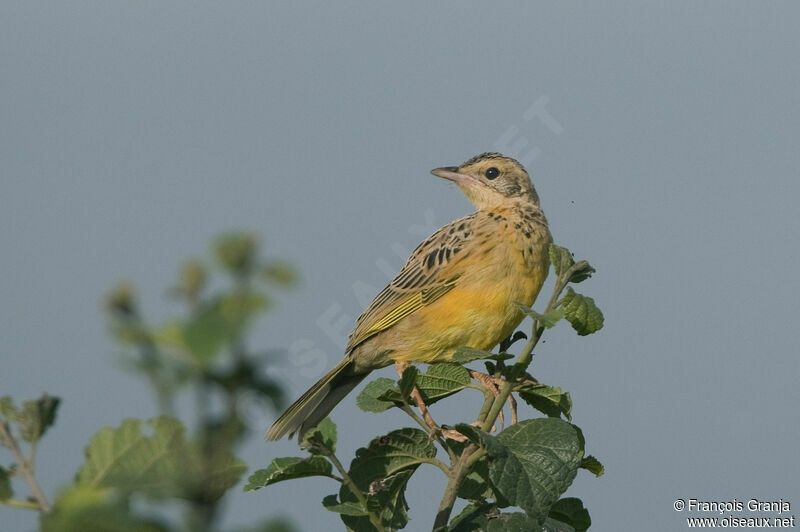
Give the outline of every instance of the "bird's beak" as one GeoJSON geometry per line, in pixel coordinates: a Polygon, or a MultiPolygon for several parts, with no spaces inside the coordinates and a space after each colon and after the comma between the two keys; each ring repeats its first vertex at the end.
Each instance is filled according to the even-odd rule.
{"type": "Polygon", "coordinates": [[[458,167],[442,167],[431,170],[431,174],[441,178],[447,179],[461,185],[467,185],[479,183],[475,178],[467,174],[459,173],[458,167]]]}

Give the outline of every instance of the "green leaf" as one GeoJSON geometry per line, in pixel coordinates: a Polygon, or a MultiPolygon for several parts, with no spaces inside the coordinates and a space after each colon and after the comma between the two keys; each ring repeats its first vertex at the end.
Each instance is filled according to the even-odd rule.
{"type": "Polygon", "coordinates": [[[181,343],[202,363],[206,363],[218,355],[226,344],[239,337],[255,315],[268,307],[268,301],[263,295],[250,291],[238,291],[214,298],[199,308],[186,323],[181,326],[181,343]]]}
{"type": "Polygon", "coordinates": [[[426,405],[430,405],[469,386],[470,382],[470,374],[463,366],[453,363],[440,363],[431,365],[425,374],[417,376],[416,383],[426,405]]]}
{"type": "Polygon", "coordinates": [[[258,245],[256,239],[252,234],[244,232],[234,232],[221,235],[216,241],[214,245],[214,251],[217,259],[223,268],[235,275],[243,275],[250,271],[256,260],[258,245]]]}
{"type": "MultiPolygon", "coordinates": [[[[204,457],[198,449],[193,448],[191,455],[193,466],[187,473],[191,476],[182,483],[189,486],[192,494],[202,493],[204,500],[215,501],[222,497],[228,490],[237,484],[247,470],[247,464],[226,448],[215,448],[210,457],[204,457]]],[[[186,477],[187,470],[183,473],[186,477]]]]}
{"type": "Polygon", "coordinates": [[[514,304],[528,316],[538,321],[538,323],[548,329],[553,327],[564,317],[563,312],[559,309],[555,309],[545,313],[541,314],[521,303],[515,301],[514,304]]]}
{"type": "Polygon", "coordinates": [[[213,454],[204,453],[185,439],[183,426],[179,420],[167,417],[159,417],[148,421],[153,430],[152,437],[142,433],[142,421],[127,418],[119,428],[104,427],[93,436],[85,450],[86,460],[77,473],[76,484],[85,486],[117,488],[125,492],[138,492],[153,498],[174,497],[192,497],[200,493],[208,500],[215,500],[222,496],[226,490],[235,485],[246,469],[246,465],[225,449],[216,449],[213,454]]]}
{"type": "Polygon", "coordinates": [[[561,521],[548,517],[540,527],[541,532],[575,532],[575,528],[570,525],[561,521]]]}
{"type": "Polygon", "coordinates": [[[591,525],[591,519],[588,511],[585,509],[581,500],[577,498],[565,498],[557,501],[550,510],[549,517],[560,522],[568,525],[576,532],[585,532],[591,525]]]}
{"type": "Polygon", "coordinates": [[[493,499],[495,506],[506,507],[510,504],[494,489],[489,476],[489,459],[485,456],[474,464],[470,473],[465,479],[458,492],[458,497],[477,503],[493,499]]]}
{"type": "Polygon", "coordinates": [[[578,334],[583,336],[594,333],[602,328],[604,319],[602,313],[595,304],[593,299],[575,292],[571,287],[567,287],[567,293],[560,302],[561,308],[565,317],[571,324],[578,334]]]}
{"type": "Polygon", "coordinates": [[[469,505],[451,521],[448,532],[541,532],[545,530],[536,519],[532,518],[521,512],[507,513],[500,513],[494,505],[484,504],[480,505],[469,505]]]}
{"type": "MultiPolygon", "coordinates": [[[[403,399],[407,402],[410,400],[410,395],[413,389],[416,384],[419,371],[415,366],[408,366],[403,372],[401,377],[397,383],[399,391],[403,399]]],[[[386,397],[385,393],[382,397],[386,397]]]]}
{"type": "Polygon", "coordinates": [[[182,476],[183,462],[187,452],[187,447],[184,437],[184,429],[181,423],[174,419],[162,417],[152,420],[151,424],[155,430],[152,437],[145,436],[141,430],[142,422],[134,419],[126,419],[119,428],[105,427],[93,436],[85,451],[86,460],[78,472],[77,484],[94,487],[111,487],[134,491],[141,491],[154,496],[171,496],[180,491],[180,486],[176,486],[176,480],[182,476]]]}
{"type": "Polygon", "coordinates": [[[126,498],[119,490],[81,485],[73,485],[60,495],[55,504],[52,512],[41,515],[41,531],[46,532],[65,532],[92,531],[115,532],[162,532],[168,529],[152,520],[132,514],[126,498]]]}
{"type": "Polygon", "coordinates": [[[550,244],[548,252],[549,254],[550,261],[554,268],[557,276],[568,270],[574,263],[572,255],[568,249],[554,244],[550,244]]]}
{"type": "Polygon", "coordinates": [[[458,348],[450,361],[459,364],[465,364],[476,360],[491,359],[496,355],[490,352],[472,348],[467,346],[458,348]]]}
{"type": "Polygon", "coordinates": [[[488,520],[486,528],[486,532],[520,532],[543,531],[538,520],[534,519],[523,513],[518,512],[512,513],[501,513],[488,520]]]}
{"type": "MultiPolygon", "coordinates": [[[[521,422],[507,428],[497,435],[496,439],[505,449],[505,453],[494,452],[496,458],[490,461],[489,474],[494,486],[510,503],[523,509],[532,517],[542,520],[546,518],[551,507],[566,490],[575,478],[580,462],[584,455],[583,437],[575,426],[556,418],[540,418],[521,422]]],[[[490,435],[484,435],[483,439],[492,439],[490,435]]]]}
{"type": "Polygon", "coordinates": [[[175,293],[185,298],[190,302],[196,301],[199,297],[206,283],[207,277],[205,269],[202,263],[194,258],[185,262],[181,268],[177,286],[175,289],[175,293]]]}
{"type": "Polygon", "coordinates": [[[580,468],[585,469],[593,473],[597,477],[601,477],[604,473],[604,467],[594,456],[590,455],[584,458],[583,458],[580,464],[580,468]]]}
{"type": "Polygon", "coordinates": [[[56,413],[60,402],[59,398],[44,394],[40,399],[22,402],[22,408],[17,414],[17,420],[20,426],[20,434],[23,439],[28,442],[38,441],[44,434],[49,427],[53,425],[56,417],[56,413]]]}
{"type": "Polygon", "coordinates": [[[455,426],[456,430],[468,438],[472,442],[486,448],[488,457],[493,460],[499,458],[508,456],[509,451],[496,437],[482,431],[478,428],[472,425],[463,423],[460,423],[455,426]]]}
{"type": "Polygon", "coordinates": [[[525,382],[514,386],[514,391],[517,391],[522,399],[534,408],[548,416],[558,418],[563,414],[568,421],[571,421],[571,415],[572,401],[569,392],[562,392],[561,388],[557,387],[552,387],[538,383],[525,382]]]}
{"type": "MultiPolygon", "coordinates": [[[[404,494],[408,481],[414,472],[417,466],[403,470],[384,478],[378,479],[372,482],[366,495],[367,503],[370,512],[379,516],[384,526],[389,530],[398,530],[404,528],[409,521],[408,512],[408,504],[404,494]]],[[[368,517],[361,517],[342,514],[341,518],[349,530],[356,532],[374,532],[375,529],[368,517]]],[[[356,499],[345,484],[340,489],[340,499],[347,504],[353,504],[356,499]]]]}
{"type": "Polygon", "coordinates": [[[596,270],[586,261],[582,260],[577,263],[573,269],[573,272],[570,277],[569,282],[575,283],[579,283],[591,277],[596,270]]]}
{"type": "Polygon", "coordinates": [[[7,420],[11,420],[16,419],[17,413],[17,409],[13,402],[13,399],[9,396],[3,396],[0,400],[0,415],[7,420]]]}
{"type": "Polygon", "coordinates": [[[356,451],[356,456],[352,462],[349,473],[356,485],[365,492],[369,491],[370,484],[377,480],[388,477],[404,469],[416,466],[435,456],[436,450],[429,439],[428,434],[418,429],[408,428],[402,428],[391,432],[383,436],[373,439],[367,448],[361,448],[356,451]]]}
{"type": "Polygon", "coordinates": [[[448,528],[448,532],[476,532],[486,525],[486,519],[485,514],[490,512],[495,513],[498,511],[492,505],[484,504],[468,504],[462,511],[451,519],[448,528]]]}
{"type": "Polygon", "coordinates": [[[339,503],[337,494],[332,494],[325,497],[322,502],[323,506],[330,511],[344,515],[355,516],[366,516],[368,515],[367,511],[363,509],[360,503],[356,502],[339,503]]]}
{"type": "MultiPolygon", "coordinates": [[[[419,465],[435,456],[436,450],[425,432],[417,429],[403,428],[374,439],[367,448],[358,449],[350,467],[349,474],[359,490],[366,494],[370,510],[379,515],[387,527],[395,529],[403,528],[408,521],[407,506],[403,493],[408,480],[419,465]]],[[[374,529],[366,517],[343,516],[342,519],[349,528],[356,531],[370,531],[374,529]]],[[[358,500],[350,491],[347,485],[342,484],[338,498],[343,503],[352,503],[358,500]]]]}
{"type": "Polygon", "coordinates": [[[10,481],[9,475],[7,470],[0,465],[0,501],[4,501],[13,497],[13,492],[10,481]]]}
{"type": "Polygon", "coordinates": [[[259,470],[250,476],[244,491],[256,490],[281,481],[314,476],[332,477],[332,465],[326,458],[319,456],[312,456],[307,458],[291,457],[275,458],[267,468],[259,470]]]}
{"type": "Polygon", "coordinates": [[[360,394],[356,397],[356,404],[364,411],[377,413],[385,411],[394,406],[395,403],[380,399],[385,393],[392,390],[396,390],[394,380],[384,377],[380,377],[375,380],[367,384],[360,394]]]}
{"type": "Polygon", "coordinates": [[[326,452],[331,454],[335,453],[337,438],[337,428],[334,422],[329,418],[324,418],[317,426],[313,427],[306,432],[300,446],[313,454],[326,454],[326,452]]]}
{"type": "Polygon", "coordinates": [[[297,282],[297,275],[293,267],[288,263],[277,261],[273,261],[262,268],[260,273],[264,280],[285,286],[294,286],[297,282]]]}
{"type": "Polygon", "coordinates": [[[232,529],[231,532],[296,532],[297,530],[290,520],[282,517],[266,519],[256,524],[232,529]]]}

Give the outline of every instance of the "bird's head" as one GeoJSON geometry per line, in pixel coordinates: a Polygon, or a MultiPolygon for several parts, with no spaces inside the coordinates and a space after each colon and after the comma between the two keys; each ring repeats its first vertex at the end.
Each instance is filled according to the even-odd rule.
{"type": "Polygon", "coordinates": [[[497,153],[484,153],[470,159],[458,167],[445,167],[437,168],[431,171],[433,175],[450,180],[456,183],[477,209],[481,210],[493,208],[516,201],[524,201],[539,205],[539,199],[527,173],[521,164],[515,160],[497,153]]]}

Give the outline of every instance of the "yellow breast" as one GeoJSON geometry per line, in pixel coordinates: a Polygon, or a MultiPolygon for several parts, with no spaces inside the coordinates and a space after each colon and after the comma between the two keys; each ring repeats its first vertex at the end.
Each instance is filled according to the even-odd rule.
{"type": "Polygon", "coordinates": [[[462,274],[454,288],[433,303],[419,310],[382,334],[381,345],[393,350],[389,356],[392,360],[413,361],[428,363],[449,360],[458,347],[465,346],[488,350],[512,333],[525,316],[514,304],[514,300],[530,306],[535,300],[547,275],[549,264],[547,251],[551,238],[546,225],[514,227],[519,222],[508,213],[495,229],[489,246],[476,246],[459,266],[462,274]]]}

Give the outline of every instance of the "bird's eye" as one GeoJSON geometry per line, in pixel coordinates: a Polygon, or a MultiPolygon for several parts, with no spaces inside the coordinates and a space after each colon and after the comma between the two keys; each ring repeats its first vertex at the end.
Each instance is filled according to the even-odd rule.
{"type": "Polygon", "coordinates": [[[500,172],[499,171],[496,167],[491,167],[486,170],[485,175],[487,179],[492,180],[498,177],[500,172]]]}

